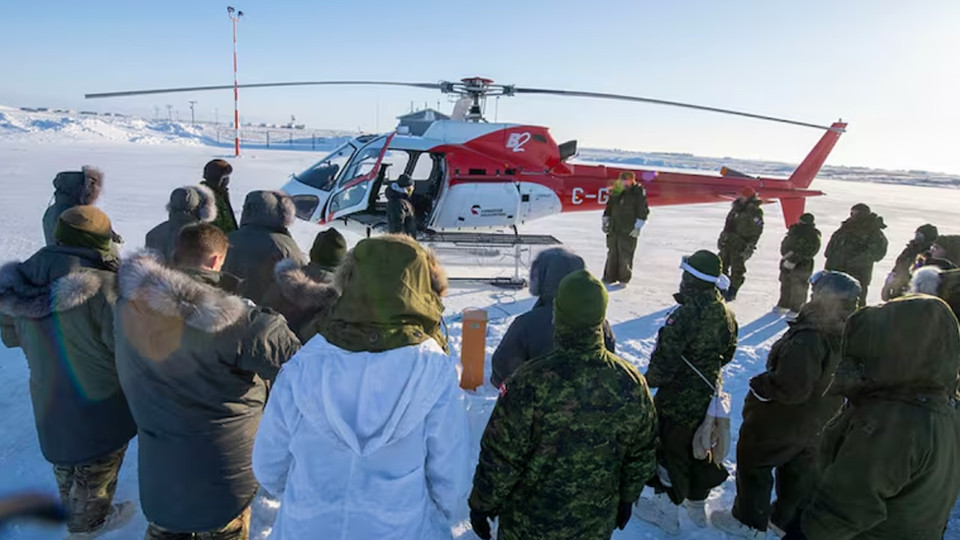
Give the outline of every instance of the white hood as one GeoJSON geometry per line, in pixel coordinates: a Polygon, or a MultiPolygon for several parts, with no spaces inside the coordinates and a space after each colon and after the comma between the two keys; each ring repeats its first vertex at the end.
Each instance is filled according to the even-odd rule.
{"type": "Polygon", "coordinates": [[[345,351],[330,344],[321,336],[316,336],[303,349],[302,355],[324,360],[299,362],[300,381],[307,384],[293,385],[294,400],[306,420],[319,430],[331,430],[339,440],[358,455],[367,456],[388,445],[404,438],[423,423],[427,414],[444,392],[449,377],[451,361],[432,339],[418,346],[378,353],[345,351]],[[358,393],[347,389],[363,389],[358,393]]]}

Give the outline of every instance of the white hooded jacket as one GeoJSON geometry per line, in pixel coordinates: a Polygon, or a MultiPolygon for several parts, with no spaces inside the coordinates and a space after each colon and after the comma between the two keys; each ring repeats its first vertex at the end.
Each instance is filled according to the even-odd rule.
{"type": "Polygon", "coordinates": [[[253,454],[254,473],[263,487],[282,502],[270,539],[448,539],[452,537],[449,517],[466,494],[470,476],[466,413],[454,363],[433,340],[385,352],[349,352],[336,347],[317,334],[283,368],[274,385],[257,434],[253,454]]]}

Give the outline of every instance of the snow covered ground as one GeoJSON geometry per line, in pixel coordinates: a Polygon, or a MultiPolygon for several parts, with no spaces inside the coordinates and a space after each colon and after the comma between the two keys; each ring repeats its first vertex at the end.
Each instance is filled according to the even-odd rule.
{"type": "MultiPolygon", "coordinates": [[[[224,148],[207,145],[202,137],[172,133],[160,137],[151,126],[137,127],[128,122],[120,136],[112,137],[90,131],[89,120],[23,127],[23,114],[0,108],[0,255],[0,262],[27,257],[42,245],[41,216],[52,195],[51,182],[57,171],[92,164],[106,171],[105,191],[100,203],[126,241],[125,250],[137,249],[149,229],[166,218],[165,205],[171,188],[197,182],[203,163],[214,157],[228,157],[224,148]],[[19,135],[7,125],[21,121],[19,135]],[[62,126],[79,125],[80,133],[62,126]]],[[[620,354],[643,371],[679,281],[679,257],[701,248],[713,249],[728,208],[726,204],[653,209],[637,250],[635,279],[629,288],[612,291],[608,316],[616,332],[620,354]]],[[[887,258],[877,265],[870,301],[879,301],[878,287],[899,251],[917,226],[928,221],[940,226],[941,232],[952,233],[960,200],[960,190],[896,184],[874,184],[821,180],[813,186],[829,195],[810,200],[808,210],[814,213],[826,240],[847,215],[850,205],[863,200],[886,219],[890,248],[887,258]]],[[[777,298],[778,247],[784,231],[778,205],[767,206],[767,227],[754,257],[749,261],[747,281],[733,307],[741,327],[740,346],[734,361],[725,370],[725,386],[734,396],[734,438],[748,378],[762,370],[769,347],[787,326],[783,319],[769,311],[777,298]]],[[[50,468],[40,454],[30,410],[27,366],[20,349],[0,351],[0,494],[24,490],[56,491],[50,468]]],[[[456,285],[446,299],[446,313],[453,349],[459,351],[461,332],[459,315],[466,307],[487,308],[491,317],[486,351],[491,354],[513,317],[533,305],[529,294],[475,285],[456,285]]],[[[238,209],[247,190],[280,188],[290,172],[301,170],[318,159],[312,152],[253,149],[233,164],[232,197],[238,209]]],[[[552,217],[529,224],[523,232],[553,234],[586,260],[592,272],[600,273],[606,255],[597,212],[552,217]]],[[[476,453],[482,430],[496,400],[496,390],[486,385],[464,398],[470,411],[472,444],[476,453]]],[[[137,500],[136,441],[131,444],[121,473],[117,498],[137,500]]],[[[498,259],[492,261],[473,255],[457,255],[445,250],[442,255],[452,275],[467,273],[471,265],[501,265],[503,274],[513,272],[498,259]]],[[[0,532],[2,538],[29,540],[62,539],[64,530],[21,525],[0,532]]],[[[276,503],[257,500],[252,538],[265,538],[276,503]]],[[[658,530],[634,518],[625,531],[613,535],[618,540],[665,538],[658,530]]],[[[731,506],[735,490],[732,477],[709,499],[709,511],[725,510],[731,506]]],[[[146,523],[140,514],[124,529],[105,537],[118,540],[141,537],[146,523]]],[[[698,530],[683,516],[683,538],[720,539],[725,535],[713,529],[698,530]]],[[[317,227],[298,222],[292,232],[302,247],[309,247],[317,227]]],[[[453,535],[464,540],[476,538],[469,529],[465,500],[453,535]]],[[[960,538],[960,519],[953,519],[947,538],[960,538]]],[[[731,453],[727,466],[733,472],[736,466],[731,453]]],[[[103,130],[115,124],[105,121],[103,130]]]]}

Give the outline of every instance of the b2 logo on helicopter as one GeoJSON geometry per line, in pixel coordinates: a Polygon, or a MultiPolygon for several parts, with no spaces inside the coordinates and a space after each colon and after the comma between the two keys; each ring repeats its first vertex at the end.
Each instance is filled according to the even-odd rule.
{"type": "Polygon", "coordinates": [[[506,145],[507,148],[513,150],[513,152],[524,152],[523,146],[531,139],[531,134],[527,131],[522,133],[511,133],[508,138],[506,145]]]}

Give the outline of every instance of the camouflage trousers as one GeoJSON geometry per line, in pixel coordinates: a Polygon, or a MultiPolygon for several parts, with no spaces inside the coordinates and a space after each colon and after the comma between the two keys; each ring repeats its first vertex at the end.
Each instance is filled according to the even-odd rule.
{"type": "Polygon", "coordinates": [[[809,280],[812,273],[812,268],[798,268],[790,269],[781,268],[779,280],[781,284],[780,295],[777,306],[788,309],[798,313],[807,299],[809,288],[809,280]]]}
{"type": "Polygon", "coordinates": [[[739,290],[745,281],[745,276],[747,272],[745,264],[750,257],[745,251],[724,246],[719,253],[723,267],[722,272],[729,276],[731,284],[730,287],[735,291],[739,290]]]}
{"type": "Polygon", "coordinates": [[[116,490],[118,476],[126,449],[125,445],[121,449],[91,461],[76,465],[53,465],[54,474],[56,479],[61,500],[67,511],[67,525],[69,533],[93,531],[103,524],[109,513],[116,490]]]}
{"type": "Polygon", "coordinates": [[[215,530],[198,532],[175,532],[164,529],[152,523],[148,525],[144,540],[248,540],[249,536],[251,509],[248,505],[239,515],[224,526],[215,530]]]}

